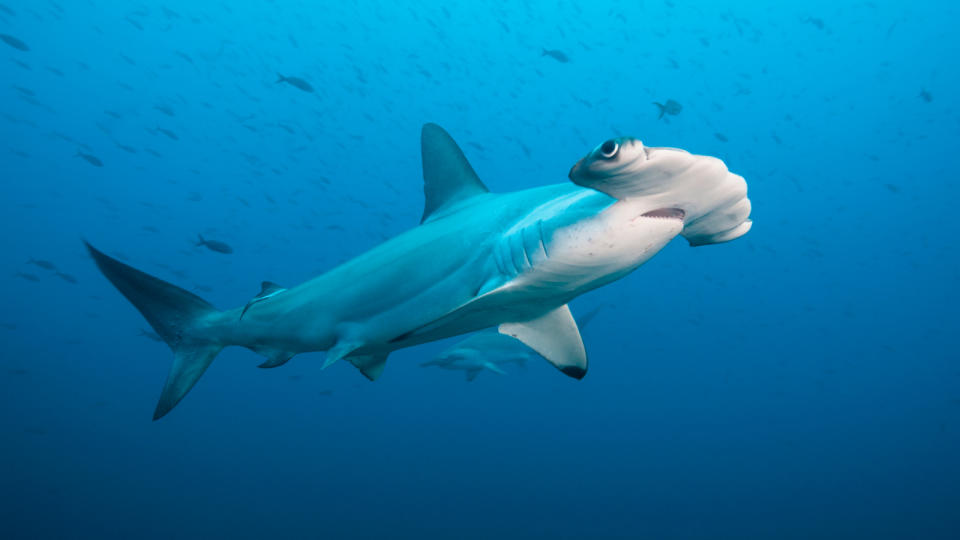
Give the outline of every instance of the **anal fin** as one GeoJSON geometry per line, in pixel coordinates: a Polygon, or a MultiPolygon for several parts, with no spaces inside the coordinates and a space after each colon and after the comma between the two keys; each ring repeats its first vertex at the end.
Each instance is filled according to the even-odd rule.
{"type": "Polygon", "coordinates": [[[350,356],[346,358],[357,368],[358,368],[363,375],[371,381],[375,381],[382,373],[385,367],[385,364],[388,354],[382,354],[380,355],[366,355],[350,356]]]}
{"type": "Polygon", "coordinates": [[[272,355],[265,361],[257,366],[257,367],[266,369],[278,367],[283,365],[287,363],[294,355],[289,353],[280,353],[272,355]]]}
{"type": "Polygon", "coordinates": [[[581,380],[587,372],[587,357],[577,325],[567,305],[563,305],[535,319],[527,321],[501,324],[498,329],[500,333],[516,338],[542,356],[566,375],[581,380]]]}

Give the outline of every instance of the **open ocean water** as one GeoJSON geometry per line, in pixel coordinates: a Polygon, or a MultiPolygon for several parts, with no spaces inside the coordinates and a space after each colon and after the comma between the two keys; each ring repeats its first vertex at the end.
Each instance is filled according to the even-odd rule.
{"type": "Polygon", "coordinates": [[[731,538],[960,538],[960,399],[958,222],[960,134],[957,3],[932,1],[692,2],[467,1],[419,2],[0,0],[0,277],[0,538],[20,538],[731,538]],[[82,241],[226,309],[245,305],[267,280],[292,287],[418,225],[423,208],[419,131],[429,121],[448,129],[491,191],[506,192],[566,181],[570,166],[603,141],[620,135],[718,157],[748,181],[754,226],[747,235],[730,243],[693,248],[678,238],[638,271],[572,301],[574,315],[594,313],[582,332],[591,370],[578,382],[539,359],[473,374],[421,366],[460,338],[395,351],[378,381],[370,383],[345,360],[322,370],[323,353],[302,354],[277,369],[256,369],[264,357],[237,346],[224,351],[178,408],[155,423],[150,419],[173,356],[146,321],[99,273],[82,241]]]}

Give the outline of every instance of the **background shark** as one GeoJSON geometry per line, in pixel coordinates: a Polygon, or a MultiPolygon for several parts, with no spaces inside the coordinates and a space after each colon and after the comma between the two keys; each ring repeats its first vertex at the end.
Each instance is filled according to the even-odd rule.
{"type": "Polygon", "coordinates": [[[327,351],[325,367],[345,357],[372,381],[380,376],[391,351],[498,325],[499,332],[517,338],[570,377],[581,379],[587,372],[587,356],[576,325],[566,304],[573,298],[624,276],[647,261],[677,235],[684,235],[693,246],[723,242],[742,236],[750,227],[746,182],[717,159],[668,148],[648,148],[636,139],[623,137],[606,141],[580,160],[569,173],[574,184],[566,183],[501,194],[490,194],[447,131],[434,124],[425,124],[421,136],[425,203],[422,224],[307,282],[288,289],[265,281],[262,292],[244,306],[220,312],[198,296],[122,263],[87,245],[100,271],[126,296],[174,351],[174,360],[154,414],[156,420],[171,410],[195,384],[224,346],[244,346],[269,358],[261,367],[278,367],[300,352],[327,351]]]}
{"type": "MultiPolygon", "coordinates": [[[[473,381],[482,371],[486,370],[499,374],[506,374],[502,366],[512,363],[523,366],[527,360],[541,356],[515,338],[501,333],[495,327],[475,333],[447,348],[434,358],[421,364],[422,368],[434,366],[447,370],[463,371],[467,381],[473,381]]],[[[586,314],[575,319],[581,333],[604,306],[598,306],[586,314]]]]}

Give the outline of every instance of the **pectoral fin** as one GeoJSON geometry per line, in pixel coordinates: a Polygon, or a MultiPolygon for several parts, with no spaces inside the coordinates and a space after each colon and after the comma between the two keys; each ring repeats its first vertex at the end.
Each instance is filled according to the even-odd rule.
{"type": "Polygon", "coordinates": [[[587,368],[587,356],[576,323],[568,307],[564,305],[536,319],[523,322],[501,324],[498,329],[500,333],[516,338],[542,356],[566,375],[580,380],[585,376],[587,368]]]}
{"type": "Polygon", "coordinates": [[[506,375],[506,372],[504,371],[499,367],[491,362],[485,362],[484,365],[485,368],[495,373],[502,375],[506,375]]]}

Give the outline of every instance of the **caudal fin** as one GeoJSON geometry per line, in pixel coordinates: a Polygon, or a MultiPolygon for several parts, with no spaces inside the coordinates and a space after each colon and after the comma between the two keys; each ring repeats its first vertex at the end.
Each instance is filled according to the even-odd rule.
{"type": "Polygon", "coordinates": [[[287,80],[286,77],[279,73],[277,73],[278,78],[276,82],[277,83],[285,82],[287,80]]]}
{"type": "Polygon", "coordinates": [[[137,308],[157,334],[167,343],[174,353],[174,360],[153,416],[155,421],[165,415],[190,391],[224,346],[207,331],[210,317],[218,312],[213,306],[194,294],[147,274],[108,256],[85,242],[86,246],[99,269],[110,282],[137,308]]]}
{"type": "Polygon", "coordinates": [[[663,118],[666,109],[665,105],[657,102],[653,102],[653,104],[657,106],[659,110],[658,120],[663,118]]]}

